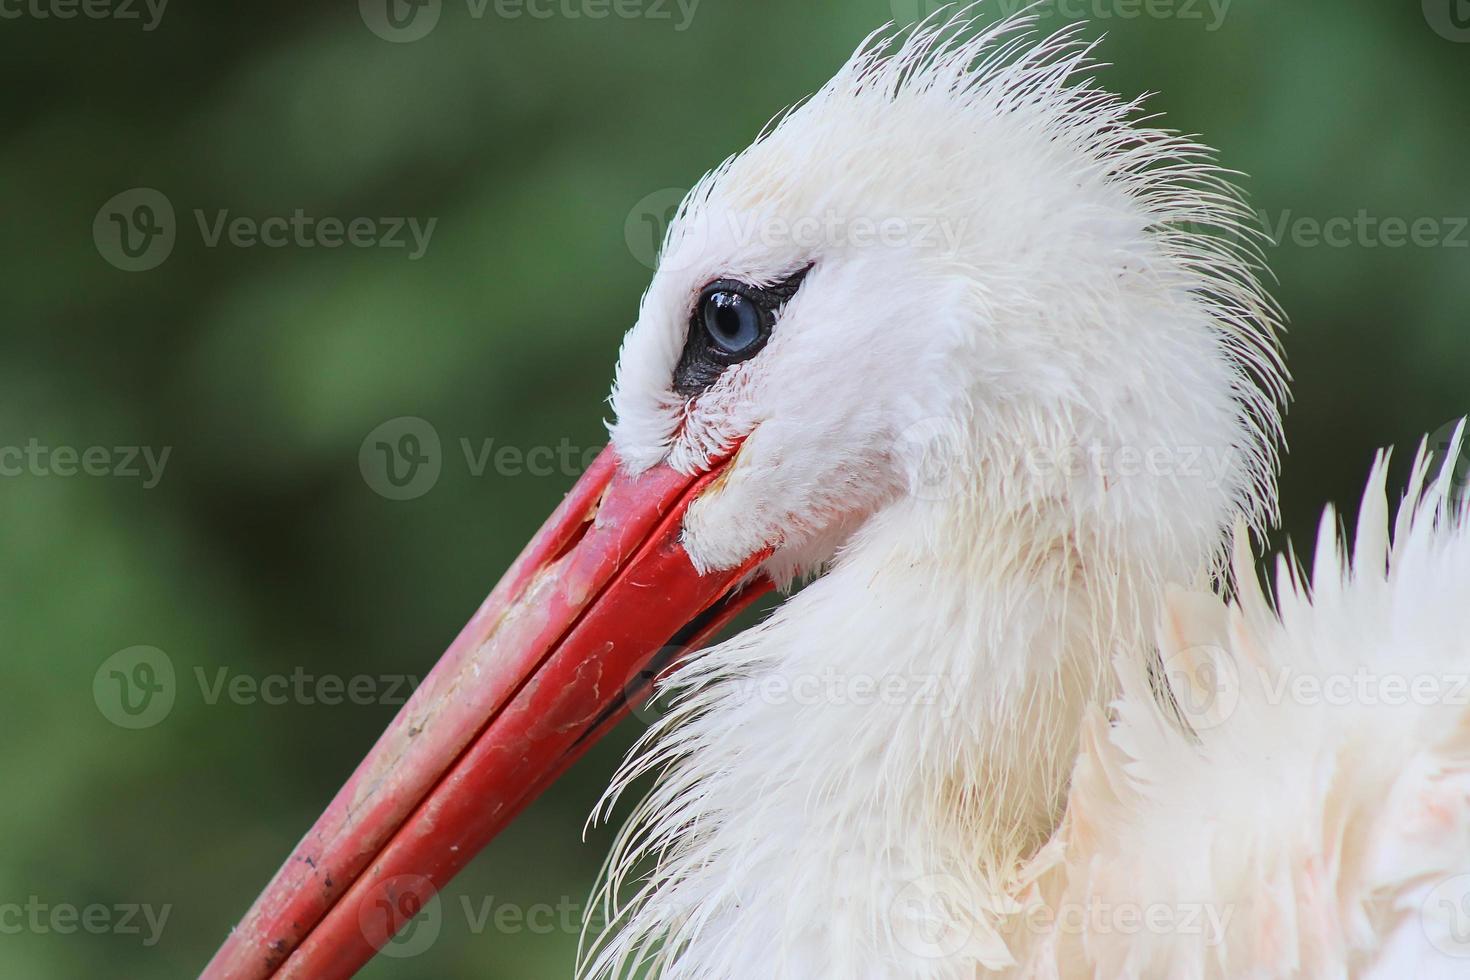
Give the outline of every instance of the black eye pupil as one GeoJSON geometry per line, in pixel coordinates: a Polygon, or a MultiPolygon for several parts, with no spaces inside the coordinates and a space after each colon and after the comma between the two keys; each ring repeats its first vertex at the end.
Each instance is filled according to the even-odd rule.
{"type": "Polygon", "coordinates": [[[761,339],[762,329],[761,314],[755,303],[741,294],[731,291],[718,291],[707,295],[703,303],[702,318],[706,333],[718,348],[728,354],[738,354],[754,345],[761,339]]]}

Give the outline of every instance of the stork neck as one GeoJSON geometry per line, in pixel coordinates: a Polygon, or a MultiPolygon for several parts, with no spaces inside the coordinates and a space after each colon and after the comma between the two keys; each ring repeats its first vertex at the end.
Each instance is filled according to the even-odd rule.
{"type": "MultiPolygon", "coordinates": [[[[825,786],[846,771],[846,797],[867,814],[872,801],[973,842],[971,857],[994,869],[1012,867],[1047,839],[1060,815],[1084,706],[1107,695],[1108,659],[1119,642],[1143,644],[1142,629],[1120,629],[1115,592],[1093,589],[1074,536],[1050,536],[1037,527],[1007,523],[979,529],[948,513],[916,539],[914,519],[901,511],[880,517],[855,540],[829,575],[796,596],[772,623],[767,638],[773,689],[804,683],[819,693],[813,702],[769,705],[795,726],[811,730],[809,758],[790,762],[825,786]]],[[[912,828],[914,823],[894,816],[885,826],[912,828]]],[[[833,785],[832,803],[844,799],[833,785]]]]}
{"type": "MultiPolygon", "coordinates": [[[[612,888],[647,855],[656,868],[616,942],[625,950],[644,938],[660,936],[671,945],[701,933],[679,956],[699,976],[693,960],[762,948],[769,960],[734,971],[741,976],[868,975],[867,947],[852,937],[895,936],[895,910],[940,880],[947,900],[971,909],[999,909],[1019,865],[1047,840],[1060,815],[1084,706],[1103,697],[1113,642],[1143,643],[1142,628],[1119,626],[1117,588],[1091,589],[1086,557],[1070,535],[1050,536],[1017,522],[920,528],[913,515],[892,507],[871,519],[845,547],[829,572],[787,601],[768,621],[698,657],[679,677],[688,692],[666,732],[630,772],[665,766],[665,775],[631,821],[613,861],[612,888]]],[[[913,976],[972,976],[977,965],[1004,966],[1010,954],[991,924],[977,924],[967,948],[939,958],[919,949],[913,976]],[[968,972],[942,972],[958,961],[968,972]]]]}

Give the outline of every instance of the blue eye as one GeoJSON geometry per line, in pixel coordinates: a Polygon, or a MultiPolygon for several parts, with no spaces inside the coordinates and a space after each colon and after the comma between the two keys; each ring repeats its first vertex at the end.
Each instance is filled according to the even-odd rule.
{"type": "Polygon", "coordinates": [[[702,300],[700,313],[703,326],[710,341],[718,350],[729,356],[738,356],[748,351],[763,339],[763,313],[752,300],[734,291],[719,290],[706,293],[702,300]]]}
{"type": "Polygon", "coordinates": [[[796,293],[812,266],[807,265],[774,284],[760,285],[732,278],[720,278],[708,283],[700,292],[691,309],[686,342],[673,376],[673,392],[686,397],[696,397],[715,383],[726,369],[755,357],[763,349],[770,338],[781,310],[796,293]]]}

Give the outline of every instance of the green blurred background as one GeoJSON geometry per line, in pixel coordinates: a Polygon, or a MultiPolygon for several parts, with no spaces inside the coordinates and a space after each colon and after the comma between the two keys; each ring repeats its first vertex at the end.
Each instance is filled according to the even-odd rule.
{"type": "MultiPolygon", "coordinates": [[[[573,478],[573,467],[522,454],[541,445],[569,458],[599,444],[614,353],[647,279],[656,231],[680,189],[749,140],[772,114],[819,86],[870,29],[933,8],[924,0],[853,0],[816,6],[764,0],[620,0],[625,16],[596,17],[602,0],[542,0],[536,17],[516,3],[445,0],[431,31],[421,19],[390,42],[380,3],[169,3],[158,17],[138,1],[93,18],[59,0],[6,0],[0,32],[6,103],[0,157],[5,314],[0,369],[0,446],[37,448],[19,472],[0,479],[0,625],[5,640],[0,845],[0,977],[192,976],[396,709],[384,675],[422,674],[573,478]],[[194,212],[206,215],[437,218],[427,249],[207,246],[194,212]],[[424,418],[441,441],[439,479],[410,500],[391,500],[358,455],[370,431],[405,416],[424,418]],[[213,687],[295,674],[372,680],[374,703],[330,705],[295,696],[271,705],[213,687]],[[129,189],[155,189],[176,212],[173,251],[128,258],[109,213],[147,219],[129,189]],[[166,715],[121,715],[115,675],[147,682],[174,671],[166,715]],[[67,460],[35,451],[103,446],[112,476],[65,475],[67,460]],[[170,448],[160,480],[130,475],[121,447],[170,448]],[[468,459],[491,441],[513,452],[479,472],[468,459]],[[117,906],[170,910],[161,934],[117,906]]],[[[1157,90],[1152,106],[1220,148],[1269,222],[1291,232],[1268,253],[1291,324],[1286,351],[1296,379],[1283,488],[1286,531],[1301,541],[1325,500],[1352,503],[1375,446],[1407,442],[1470,409],[1470,189],[1470,10],[1462,0],[1404,4],[1178,0],[1071,0],[1104,33],[1105,82],[1127,95],[1157,90]],[[1314,241],[1312,223],[1360,215],[1425,224],[1417,246],[1358,231],[1335,244],[1314,241]]],[[[532,809],[445,894],[438,938],[418,956],[375,962],[367,977],[567,977],[581,908],[610,837],[601,829],[581,843],[582,823],[637,724],[630,724],[532,809]]],[[[1067,14],[1042,7],[1050,27],[1067,14]]]]}

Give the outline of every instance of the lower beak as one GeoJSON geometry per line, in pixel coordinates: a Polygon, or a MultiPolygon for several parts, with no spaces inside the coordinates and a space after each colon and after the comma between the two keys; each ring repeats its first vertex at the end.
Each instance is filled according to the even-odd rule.
{"type": "Polygon", "coordinates": [[[752,574],[766,555],[758,553],[737,569],[700,574],[679,541],[687,506],[720,474],[725,464],[690,477],[662,465],[631,476],[620,469],[612,447],[604,450],[507,572],[206,967],[202,978],[349,977],[361,967],[506,825],[649,692],[653,676],[681,654],[700,646],[771,585],[752,574]]]}

